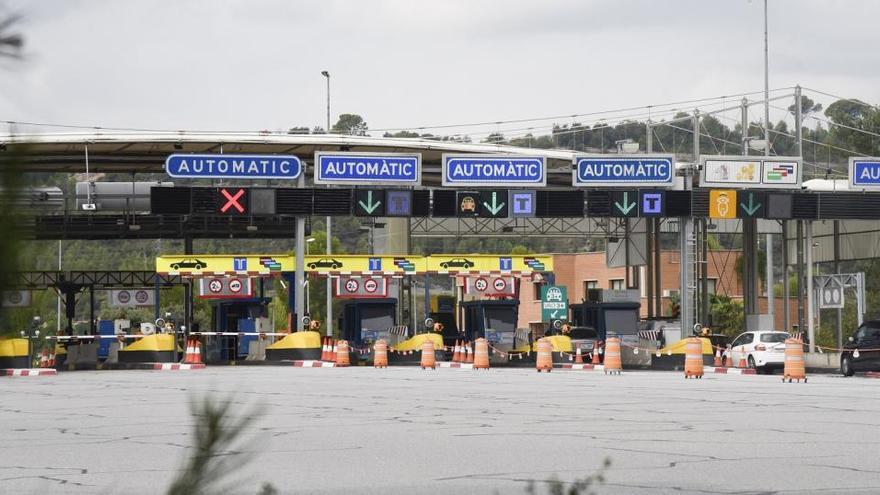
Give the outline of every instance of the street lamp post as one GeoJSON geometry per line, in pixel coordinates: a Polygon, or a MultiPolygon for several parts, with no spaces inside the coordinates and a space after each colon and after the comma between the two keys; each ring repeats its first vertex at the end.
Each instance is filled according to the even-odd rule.
{"type": "MultiPolygon", "coordinates": [[[[333,319],[332,316],[332,280],[328,274],[326,282],[326,314],[325,318],[326,324],[326,336],[332,336],[333,319]]],[[[326,125],[327,132],[329,135],[331,122],[330,103],[330,73],[325,70],[320,73],[326,78],[327,86],[326,96],[327,106],[326,125]]],[[[331,217],[327,216],[325,221],[326,223],[326,253],[329,257],[332,253],[331,217]]]]}

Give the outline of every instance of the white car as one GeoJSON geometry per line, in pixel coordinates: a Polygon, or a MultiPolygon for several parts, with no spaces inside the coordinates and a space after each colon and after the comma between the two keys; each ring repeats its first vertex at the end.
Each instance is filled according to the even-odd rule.
{"type": "Polygon", "coordinates": [[[788,333],[776,331],[751,331],[740,334],[731,344],[731,353],[734,366],[739,366],[741,359],[745,360],[749,368],[753,368],[762,371],[769,372],[773,369],[784,367],[785,340],[791,337],[788,333]]]}

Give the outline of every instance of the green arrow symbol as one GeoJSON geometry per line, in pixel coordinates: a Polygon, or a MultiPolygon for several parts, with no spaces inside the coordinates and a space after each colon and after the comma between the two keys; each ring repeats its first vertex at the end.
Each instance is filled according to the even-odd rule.
{"type": "Polygon", "coordinates": [[[622,205],[618,202],[615,202],[615,205],[622,214],[627,215],[637,206],[636,202],[629,203],[628,198],[628,192],[623,192],[623,201],[624,205],[622,205]]]}
{"type": "Polygon", "coordinates": [[[366,205],[363,201],[359,201],[359,204],[367,214],[371,214],[381,205],[381,201],[377,201],[373,204],[373,195],[372,191],[367,191],[367,201],[366,205]]]}
{"type": "Polygon", "coordinates": [[[497,215],[500,210],[505,206],[505,202],[497,203],[497,192],[492,192],[492,205],[490,206],[487,202],[483,202],[483,204],[489,211],[493,216],[497,215]]]}
{"type": "Polygon", "coordinates": [[[761,208],[762,204],[760,203],[754,203],[754,198],[753,193],[749,193],[749,202],[748,207],[745,203],[740,203],[740,204],[747,215],[752,216],[761,208]]]}

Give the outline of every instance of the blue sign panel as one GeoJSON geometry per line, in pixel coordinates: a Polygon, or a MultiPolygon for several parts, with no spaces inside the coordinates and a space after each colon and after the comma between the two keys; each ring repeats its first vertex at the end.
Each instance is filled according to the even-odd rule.
{"type": "Polygon", "coordinates": [[[880,158],[853,158],[850,158],[850,183],[854,188],[869,189],[880,189],[880,158]]]}
{"type": "Polygon", "coordinates": [[[298,179],[303,171],[302,162],[296,156],[276,155],[242,155],[212,154],[208,155],[196,154],[172,154],[166,159],[165,166],[166,173],[170,176],[176,178],[188,178],[261,179],[298,179]]]}
{"type": "Polygon", "coordinates": [[[536,197],[536,193],[533,189],[529,191],[509,191],[511,209],[510,210],[510,216],[515,218],[524,217],[535,217],[536,197]]]}
{"type": "Polygon", "coordinates": [[[481,186],[485,187],[502,186],[546,186],[546,165],[544,157],[529,156],[481,155],[457,155],[443,154],[442,182],[443,186],[481,186]]]}
{"type": "Polygon", "coordinates": [[[421,181],[421,154],[397,154],[351,153],[345,152],[333,153],[317,152],[315,158],[314,183],[319,184],[346,184],[350,185],[375,184],[419,185],[421,181]]]}
{"type": "Polygon", "coordinates": [[[605,155],[575,156],[575,169],[573,173],[573,186],[608,187],[626,187],[639,186],[672,187],[675,170],[673,156],[667,155],[624,156],[605,155]]]}
{"type": "Polygon", "coordinates": [[[370,271],[381,271],[382,267],[381,258],[369,258],[368,261],[368,267],[370,271]]]}
{"type": "Polygon", "coordinates": [[[236,271],[247,271],[247,258],[241,257],[233,257],[233,269],[236,271]]]}
{"type": "Polygon", "coordinates": [[[508,271],[512,270],[512,258],[508,257],[501,257],[499,258],[499,262],[500,270],[503,271],[508,271]]]}
{"type": "Polygon", "coordinates": [[[388,190],[386,193],[386,207],[385,211],[387,216],[411,216],[412,212],[412,191],[400,191],[388,190]]]}

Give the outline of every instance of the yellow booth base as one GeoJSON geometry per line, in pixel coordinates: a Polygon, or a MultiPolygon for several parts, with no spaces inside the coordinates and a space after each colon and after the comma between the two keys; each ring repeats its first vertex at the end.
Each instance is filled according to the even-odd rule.
{"type": "Polygon", "coordinates": [[[400,363],[417,363],[421,361],[421,350],[424,342],[429,341],[433,343],[437,360],[443,360],[445,355],[442,335],[435,333],[422,333],[414,336],[389,348],[389,355],[388,353],[389,364],[400,363]]]}
{"type": "Polygon", "coordinates": [[[278,341],[266,347],[266,361],[305,360],[320,360],[322,353],[322,336],[319,332],[313,331],[300,331],[289,334],[278,341]]]}
{"type": "MultiPolygon", "coordinates": [[[[683,339],[661,349],[659,358],[654,352],[651,356],[651,368],[663,370],[683,370],[684,366],[685,354],[687,339],[683,339]]],[[[703,360],[705,365],[712,365],[714,361],[714,352],[711,342],[708,338],[701,337],[703,360]]]]}
{"type": "Polygon", "coordinates": [[[166,362],[172,362],[175,360],[174,351],[174,335],[170,334],[154,334],[139,339],[118,352],[118,362],[123,363],[166,362]]]}
{"type": "Polygon", "coordinates": [[[30,368],[28,353],[28,340],[21,338],[0,338],[0,368],[30,368]]]}

